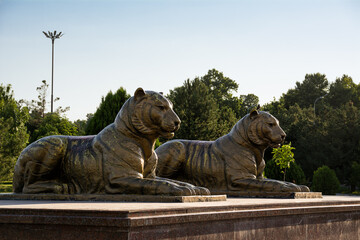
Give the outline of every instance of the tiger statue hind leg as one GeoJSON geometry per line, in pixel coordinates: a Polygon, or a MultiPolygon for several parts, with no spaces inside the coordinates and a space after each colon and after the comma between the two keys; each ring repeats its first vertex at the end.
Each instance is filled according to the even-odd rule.
{"type": "Polygon", "coordinates": [[[43,138],[29,145],[20,155],[14,170],[13,183],[13,191],[16,193],[24,193],[28,194],[41,192],[44,193],[62,193],[66,192],[67,186],[59,181],[60,176],[59,175],[61,162],[65,155],[66,146],[67,142],[66,138],[58,136],[52,136],[43,138]]]}
{"type": "Polygon", "coordinates": [[[158,176],[164,177],[172,179],[176,179],[184,174],[182,169],[184,165],[186,160],[185,155],[186,151],[186,147],[184,145],[181,141],[174,140],[165,143],[155,150],[158,157],[158,162],[156,172],[158,176]]]}

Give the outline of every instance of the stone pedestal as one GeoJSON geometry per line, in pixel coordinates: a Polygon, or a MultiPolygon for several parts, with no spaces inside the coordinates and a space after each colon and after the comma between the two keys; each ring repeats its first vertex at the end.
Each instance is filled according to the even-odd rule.
{"type": "Polygon", "coordinates": [[[227,195],[228,197],[232,197],[253,198],[287,198],[291,199],[310,198],[322,198],[322,193],[320,192],[253,192],[229,191],[211,191],[212,194],[221,195],[227,195]]]}
{"type": "Polygon", "coordinates": [[[228,198],[227,201],[206,202],[164,203],[66,201],[3,200],[0,201],[0,239],[143,239],[268,239],[317,239],[335,240],[348,239],[360,239],[360,197],[336,196],[323,196],[323,198],[301,199],[228,198]]]}
{"type": "Polygon", "coordinates": [[[204,195],[182,196],[177,196],[155,195],[140,195],[118,194],[45,194],[47,193],[39,194],[22,194],[6,193],[2,193],[0,196],[0,200],[45,200],[80,201],[92,201],[115,202],[198,202],[221,201],[226,201],[226,195],[204,195]]]}

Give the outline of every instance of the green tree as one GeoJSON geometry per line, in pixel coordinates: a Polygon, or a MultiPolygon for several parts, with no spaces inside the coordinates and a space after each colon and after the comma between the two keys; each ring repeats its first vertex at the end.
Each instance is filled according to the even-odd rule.
{"type": "Polygon", "coordinates": [[[238,84],[233,80],[228,77],[224,76],[223,73],[215,69],[210,69],[207,74],[203,76],[200,80],[207,86],[209,87],[209,90],[212,94],[217,103],[221,106],[226,104],[227,101],[232,100],[233,96],[232,95],[232,91],[237,91],[238,87],[238,84]]]}
{"type": "Polygon", "coordinates": [[[122,106],[125,102],[130,96],[124,88],[120,87],[115,93],[109,92],[106,97],[102,97],[101,102],[99,106],[93,116],[89,120],[85,130],[86,134],[89,135],[97,134],[108,125],[114,122],[116,116],[122,106]]]}
{"type": "Polygon", "coordinates": [[[352,160],[357,159],[360,153],[360,116],[359,109],[350,102],[338,108],[327,108],[329,109],[323,117],[323,121],[326,127],[326,133],[324,141],[326,143],[322,147],[322,151],[328,155],[324,164],[335,170],[338,177],[341,182],[349,184],[350,183],[351,167],[352,160]]]}
{"type": "MultiPolygon", "coordinates": [[[[45,118],[46,106],[49,102],[45,99],[47,99],[47,95],[49,84],[45,81],[47,80],[42,80],[42,85],[41,85],[35,89],[38,93],[38,99],[29,101],[25,100],[20,100],[20,103],[24,103],[30,110],[32,114],[33,114],[38,118],[45,118]]],[[[70,110],[69,106],[64,108],[60,106],[56,108],[55,112],[59,114],[62,114],[70,110]]],[[[61,99],[57,96],[54,100],[54,102],[58,101],[61,99]]]]}
{"type": "Polygon", "coordinates": [[[86,120],[81,120],[79,119],[74,122],[74,123],[76,126],[78,130],[78,135],[86,135],[86,128],[89,123],[90,119],[93,118],[94,114],[90,113],[89,112],[86,116],[86,120]]]}
{"type": "Polygon", "coordinates": [[[312,185],[312,190],[315,191],[321,192],[324,194],[330,195],[334,195],[338,192],[340,185],[339,181],[336,175],[334,170],[331,169],[327,166],[323,166],[319,168],[318,168],[314,173],[312,185]]]}
{"type": "Polygon", "coordinates": [[[238,120],[246,114],[251,106],[257,106],[259,99],[255,94],[242,95],[238,98],[232,94],[237,91],[238,85],[236,82],[215,69],[210,69],[205,76],[193,78],[193,80],[187,79],[182,86],[170,91],[170,93],[167,97],[174,103],[174,110],[179,116],[182,122],[180,129],[175,135],[176,138],[180,138],[202,140],[213,140],[228,133],[238,120]]]}
{"type": "Polygon", "coordinates": [[[168,97],[173,103],[174,110],[182,121],[180,129],[176,132],[175,137],[181,139],[206,140],[211,140],[216,139],[219,135],[218,131],[219,129],[217,124],[219,119],[220,113],[219,108],[209,89],[198,77],[191,81],[189,79],[184,82],[183,86],[175,88],[174,90],[170,90],[168,97]]]}
{"type": "Polygon", "coordinates": [[[356,188],[359,188],[360,190],[360,164],[357,162],[353,161],[351,167],[351,171],[350,182],[351,190],[352,192],[356,190],[356,188]]]}
{"type": "MultiPolygon", "coordinates": [[[[45,99],[47,99],[47,95],[49,84],[47,84],[46,80],[43,80],[41,85],[35,89],[38,93],[38,96],[37,100],[33,100],[29,101],[23,99],[19,101],[21,104],[25,104],[29,110],[30,112],[30,118],[26,125],[28,130],[30,134],[30,143],[38,138],[36,137],[38,136],[33,136],[34,132],[41,126],[46,114],[46,106],[49,102],[45,99]]],[[[60,106],[58,107],[57,107],[55,111],[58,115],[63,114],[69,110],[70,110],[70,107],[66,107],[64,108],[60,106]]],[[[54,102],[58,101],[61,99],[57,96],[54,100],[54,102]]]]}
{"type": "Polygon", "coordinates": [[[179,116],[182,122],[180,129],[175,135],[176,138],[180,138],[202,140],[213,140],[228,133],[237,120],[237,116],[236,111],[241,107],[241,103],[239,99],[233,96],[232,92],[237,90],[238,84],[233,80],[224,76],[222,72],[212,69],[205,75],[201,77],[197,77],[192,80],[187,79],[182,86],[170,91],[168,98],[173,102],[175,111],[179,116]]]}
{"type": "Polygon", "coordinates": [[[341,106],[350,102],[353,102],[356,107],[360,107],[360,97],[359,86],[353,82],[352,78],[344,74],[341,78],[337,78],[334,82],[330,84],[329,93],[326,97],[326,102],[332,106],[332,107],[337,108],[341,106]]]}
{"type": "Polygon", "coordinates": [[[218,132],[219,136],[226,134],[228,130],[236,123],[237,118],[242,117],[237,114],[241,109],[241,100],[233,96],[233,92],[236,92],[238,88],[238,84],[233,80],[228,77],[224,76],[224,74],[215,69],[210,69],[208,73],[200,78],[200,81],[204,83],[209,89],[209,93],[210,93],[217,104],[220,111],[220,116],[218,119],[218,126],[222,126],[223,131],[220,129],[218,129],[219,133],[218,132]],[[240,109],[238,108],[240,105],[240,109]]]}
{"type": "Polygon", "coordinates": [[[0,87],[0,181],[11,180],[14,166],[17,158],[21,152],[28,142],[29,136],[25,125],[29,118],[28,109],[25,107],[21,107],[19,103],[15,101],[13,96],[13,92],[10,85],[5,86],[1,84],[0,87]]]}
{"type": "MultiPolygon", "coordinates": [[[[286,142],[291,142],[293,147],[295,147],[294,152],[297,162],[303,170],[307,179],[311,179],[315,170],[319,167],[325,164],[328,158],[327,154],[324,150],[327,144],[326,138],[327,130],[326,126],[328,125],[323,121],[315,121],[313,111],[313,107],[301,108],[297,103],[287,109],[285,108],[283,100],[280,99],[264,106],[264,109],[273,114],[279,121],[281,126],[286,133],[286,142]]],[[[264,158],[267,160],[271,158],[267,153],[264,158]]],[[[321,119],[325,116],[319,116],[321,119]]]]}
{"type": "Polygon", "coordinates": [[[248,94],[246,95],[240,95],[240,107],[238,111],[239,113],[238,119],[244,116],[259,105],[259,99],[256,95],[252,94],[248,94]]]}
{"type": "MultiPolygon", "coordinates": [[[[290,163],[290,167],[291,168],[287,169],[286,174],[285,181],[295,183],[295,184],[306,185],[307,183],[304,172],[303,171],[299,164],[298,165],[295,161],[290,163]]],[[[274,160],[272,159],[266,162],[265,172],[265,175],[267,178],[279,180],[283,180],[283,174],[280,169],[276,164],[274,160]]]]}
{"type": "MultiPolygon", "coordinates": [[[[324,165],[328,166],[335,171],[337,176],[342,183],[351,185],[352,161],[358,159],[360,152],[360,91],[360,86],[354,83],[350,76],[344,75],[329,85],[324,75],[318,74],[307,74],[303,83],[297,83],[295,89],[291,89],[279,99],[263,106],[263,108],[271,113],[278,118],[282,127],[287,134],[286,141],[291,141],[295,148],[294,152],[297,162],[304,171],[307,179],[311,180],[315,170],[324,165]],[[314,100],[323,95],[329,92],[321,101],[317,101],[316,106],[316,116],[314,113],[314,100]]],[[[265,160],[270,159],[269,155],[266,151],[265,160]]]]}
{"type": "Polygon", "coordinates": [[[291,146],[291,143],[287,144],[282,145],[280,148],[273,148],[273,152],[272,150],[273,156],[273,160],[275,161],[276,165],[278,165],[280,169],[283,174],[283,181],[285,181],[286,173],[286,171],[289,167],[290,169],[290,163],[295,162],[294,155],[295,154],[291,151],[296,148],[291,146]]]}
{"type": "Polygon", "coordinates": [[[315,74],[306,74],[305,78],[302,83],[296,81],[296,85],[294,89],[289,89],[287,93],[282,96],[284,100],[284,104],[287,109],[291,106],[298,104],[301,108],[305,108],[311,106],[313,106],[314,102],[317,98],[326,94],[329,86],[328,80],[324,74],[317,73],[315,74]]]}
{"type": "Polygon", "coordinates": [[[258,105],[259,99],[256,95],[252,94],[242,95],[238,98],[232,94],[237,91],[239,86],[235,81],[228,77],[224,76],[224,74],[215,69],[210,69],[208,73],[200,78],[198,79],[202,82],[208,87],[210,92],[218,105],[221,113],[228,112],[227,115],[220,117],[227,119],[226,121],[232,121],[233,115],[237,119],[241,118],[248,113],[250,108],[258,105]],[[230,110],[235,114],[229,114],[230,110]]]}
{"type": "Polygon", "coordinates": [[[69,136],[79,135],[78,129],[76,125],[67,119],[63,117],[62,117],[57,113],[47,113],[44,118],[39,127],[36,129],[31,137],[31,142],[36,141],[36,140],[46,136],[55,135],[71,135],[69,136]]]}
{"type": "Polygon", "coordinates": [[[28,122],[27,123],[27,127],[31,137],[36,128],[37,129],[40,125],[42,120],[45,116],[47,100],[46,102],[47,92],[47,90],[49,86],[50,85],[46,83],[46,80],[43,80],[41,86],[36,88],[36,90],[38,93],[38,99],[29,101],[22,99],[19,101],[21,104],[25,104],[29,110],[30,114],[30,118],[28,122]]]}

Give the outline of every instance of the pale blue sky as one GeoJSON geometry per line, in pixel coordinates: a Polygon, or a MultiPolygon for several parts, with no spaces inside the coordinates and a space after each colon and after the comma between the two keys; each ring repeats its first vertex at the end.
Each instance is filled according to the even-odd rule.
{"type": "Polygon", "coordinates": [[[360,80],[360,1],[281,0],[275,1],[256,0],[252,1],[158,0],[104,1],[86,0],[78,1],[42,0],[0,0],[0,83],[12,84],[16,99],[37,99],[36,87],[40,86],[43,79],[51,83],[51,40],[42,35],[42,31],[61,31],[66,34],[55,42],[55,60],[54,95],[62,99],[54,106],[70,106],[70,110],[66,115],[70,120],[85,119],[86,113],[94,113],[101,100],[110,90],[115,91],[122,86],[132,95],[137,87],[168,93],[170,89],[181,86],[186,79],[204,75],[210,69],[215,68],[236,81],[239,85],[239,90],[236,95],[252,93],[258,95],[262,104],[269,102],[295,86],[295,81],[302,81],[307,73],[325,73],[330,83],[344,74],[350,75],[357,84],[360,80]]]}

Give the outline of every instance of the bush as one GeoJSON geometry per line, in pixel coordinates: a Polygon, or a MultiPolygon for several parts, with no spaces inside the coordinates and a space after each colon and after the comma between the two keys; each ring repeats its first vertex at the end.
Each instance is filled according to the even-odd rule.
{"type": "Polygon", "coordinates": [[[339,181],[336,175],[334,170],[331,169],[327,166],[322,166],[317,169],[314,173],[313,177],[312,188],[313,191],[321,192],[326,195],[334,195],[338,192],[340,185],[339,181]]]}
{"type": "Polygon", "coordinates": [[[291,163],[295,162],[293,150],[296,148],[292,147],[291,146],[291,141],[289,144],[285,144],[278,148],[273,148],[273,152],[272,150],[273,155],[272,159],[275,161],[276,165],[278,165],[280,169],[283,174],[283,181],[287,180],[286,179],[286,170],[291,167],[290,166],[291,163]]]}
{"type": "Polygon", "coordinates": [[[360,164],[356,162],[353,162],[351,168],[351,174],[350,179],[351,191],[355,191],[357,187],[358,188],[360,189],[360,164]]]}
{"type": "Polygon", "coordinates": [[[0,182],[0,192],[3,193],[7,193],[12,192],[13,188],[12,190],[12,181],[2,181],[4,182],[0,182]]]}
{"type": "MultiPolygon", "coordinates": [[[[286,172],[286,174],[285,181],[290,182],[297,184],[303,185],[306,184],[306,180],[305,175],[301,167],[296,162],[292,162],[290,163],[290,167],[286,172]]],[[[267,178],[279,180],[283,181],[283,174],[280,169],[276,164],[274,160],[271,160],[266,163],[265,171],[265,175],[267,178]]]]}

